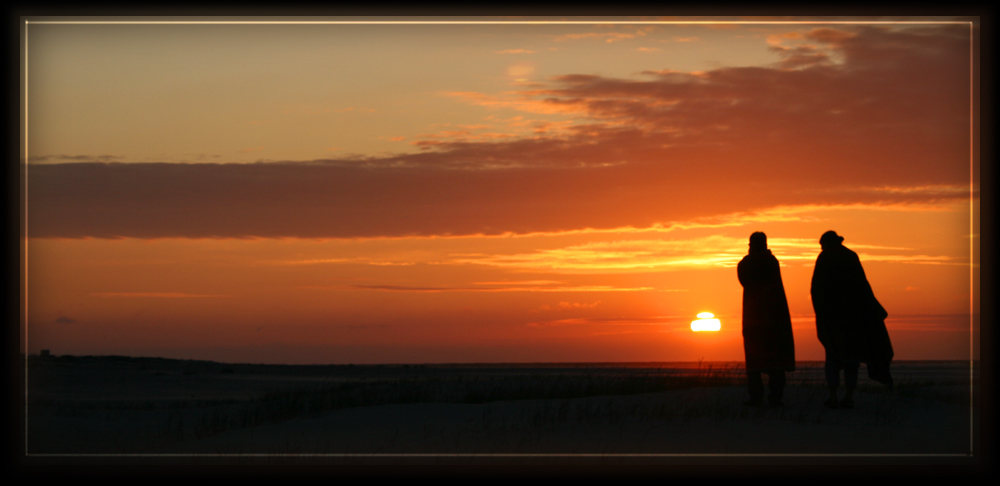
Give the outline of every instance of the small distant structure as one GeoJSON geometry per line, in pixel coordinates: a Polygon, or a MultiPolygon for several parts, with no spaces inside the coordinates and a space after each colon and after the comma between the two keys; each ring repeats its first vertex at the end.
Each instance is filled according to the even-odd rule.
{"type": "Polygon", "coordinates": [[[46,349],[44,349],[40,351],[40,356],[43,357],[50,357],[50,350],[46,349]]]}

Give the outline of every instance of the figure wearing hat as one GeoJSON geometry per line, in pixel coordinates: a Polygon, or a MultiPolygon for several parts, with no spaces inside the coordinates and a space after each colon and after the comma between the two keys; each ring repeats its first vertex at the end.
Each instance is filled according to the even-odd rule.
{"type": "Polygon", "coordinates": [[[831,397],[824,404],[832,408],[853,408],[853,392],[856,387],[860,362],[866,363],[869,377],[891,388],[893,383],[889,371],[893,351],[884,322],[888,314],[875,297],[857,254],[841,244],[844,238],[833,231],[827,231],[820,239],[822,250],[816,261],[811,284],[811,296],[816,318],[817,334],[826,351],[825,374],[831,397]],[[845,397],[838,402],[837,395],[841,370],[843,370],[846,392],[845,397]]]}
{"type": "Polygon", "coordinates": [[[789,310],[781,276],[779,262],[768,248],[766,235],[762,232],[754,232],[749,239],[749,252],[737,265],[738,279],[743,287],[742,332],[744,340],[745,360],[750,400],[744,403],[751,406],[761,406],[763,399],[762,373],[767,374],[769,391],[768,402],[770,406],[782,406],[782,397],[786,379],[785,372],[795,370],[794,343],[789,310]]]}

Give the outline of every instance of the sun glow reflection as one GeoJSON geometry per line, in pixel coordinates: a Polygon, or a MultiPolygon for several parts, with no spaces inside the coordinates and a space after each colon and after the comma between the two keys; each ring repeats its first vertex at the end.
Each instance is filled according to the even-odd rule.
{"type": "Polygon", "coordinates": [[[691,329],[696,332],[705,331],[719,331],[721,328],[720,320],[714,318],[714,314],[707,312],[702,312],[697,315],[698,319],[691,322],[691,329]]]}

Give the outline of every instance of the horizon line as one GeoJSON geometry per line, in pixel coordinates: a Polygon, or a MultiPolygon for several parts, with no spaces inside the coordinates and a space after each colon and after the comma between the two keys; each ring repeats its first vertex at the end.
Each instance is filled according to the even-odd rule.
{"type": "MultiPolygon", "coordinates": [[[[174,361],[187,361],[233,365],[273,366],[490,366],[513,365],[519,366],[542,365],[550,366],[555,365],[631,365],[654,364],[697,364],[730,363],[744,364],[746,360],[714,360],[660,361],[524,361],[496,362],[395,362],[373,363],[266,363],[217,361],[206,359],[178,358],[171,358],[159,356],[136,356],[112,354],[90,355],[78,355],[70,354],[54,355],[31,354],[20,352],[21,356],[28,358],[38,358],[55,359],[67,357],[76,358],[156,359],[174,361]]],[[[893,363],[967,363],[964,357],[954,359],[907,359],[893,360],[893,363]]],[[[823,364],[824,360],[796,360],[796,364],[823,364]]],[[[981,359],[973,359],[975,363],[981,359]]]]}

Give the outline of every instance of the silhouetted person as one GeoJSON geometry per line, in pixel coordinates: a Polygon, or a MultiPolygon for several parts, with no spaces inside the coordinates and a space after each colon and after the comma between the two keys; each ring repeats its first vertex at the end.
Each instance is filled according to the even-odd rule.
{"type": "Polygon", "coordinates": [[[889,373],[889,365],[893,356],[893,351],[884,323],[887,313],[877,300],[867,279],[857,254],[842,245],[844,238],[829,230],[820,239],[822,250],[817,259],[811,285],[811,295],[816,317],[817,334],[826,351],[825,374],[830,396],[824,404],[829,407],[853,408],[853,392],[856,386],[860,362],[866,362],[869,377],[892,388],[892,379],[889,373]],[[847,395],[838,402],[837,393],[841,368],[843,369],[847,395]]]}
{"type": "Polygon", "coordinates": [[[768,402],[771,406],[780,406],[785,384],[785,372],[795,370],[794,344],[788,305],[780,273],[779,263],[767,247],[766,234],[757,231],[749,237],[749,253],[738,264],[737,271],[739,280],[744,290],[743,296],[742,327],[750,400],[743,403],[753,406],[762,405],[763,391],[762,372],[767,374],[769,391],[768,402]]]}

